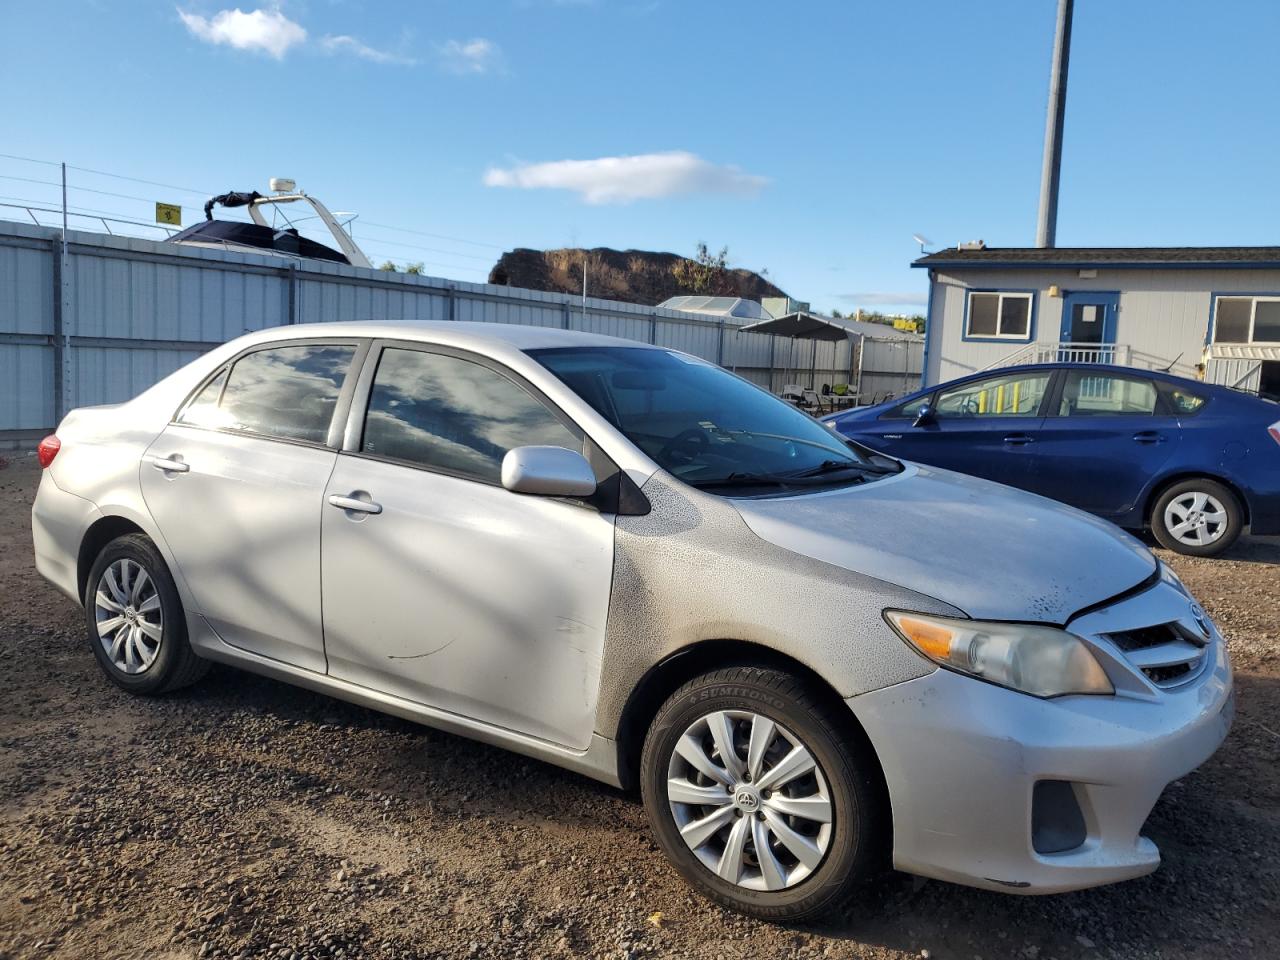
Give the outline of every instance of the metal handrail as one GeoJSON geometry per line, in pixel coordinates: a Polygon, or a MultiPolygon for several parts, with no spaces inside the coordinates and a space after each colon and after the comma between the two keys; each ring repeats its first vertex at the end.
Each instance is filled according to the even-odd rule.
{"type": "MultiPolygon", "coordinates": [[[[108,223],[121,224],[165,231],[170,235],[179,232],[179,229],[156,223],[150,223],[86,213],[79,213],[69,210],[65,213],[67,217],[77,217],[100,222],[107,234],[115,236],[108,223]]],[[[35,215],[35,211],[54,214],[61,218],[63,211],[59,208],[48,208],[31,205],[0,202],[0,207],[24,210],[36,226],[44,226],[35,215]]]]}

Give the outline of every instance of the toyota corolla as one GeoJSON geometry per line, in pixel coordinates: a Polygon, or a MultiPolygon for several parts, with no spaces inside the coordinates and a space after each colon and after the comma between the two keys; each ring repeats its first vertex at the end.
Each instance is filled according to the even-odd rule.
{"type": "Polygon", "coordinates": [[[216,660],[555,763],[614,785],[639,789],[659,845],[692,886],[723,904],[757,916],[794,920],[833,910],[881,867],[1021,894],[1071,890],[1141,876],[1157,868],[1160,854],[1141,828],[1165,786],[1212,755],[1231,724],[1232,679],[1223,637],[1184,587],[1143,545],[1107,522],[1032,494],[872,452],[725,370],[677,351],[568,331],[501,325],[340,323],[259,331],[217,348],[125,404],[74,410],[38,448],[44,473],[32,514],[38,570],[84,609],[89,646],[108,678],[133,694],[164,694],[195,682],[216,660]]]}

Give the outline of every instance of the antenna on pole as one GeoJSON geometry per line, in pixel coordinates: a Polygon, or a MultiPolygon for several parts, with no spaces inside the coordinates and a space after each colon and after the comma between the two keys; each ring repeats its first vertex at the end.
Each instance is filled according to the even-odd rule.
{"type": "Polygon", "coordinates": [[[1047,248],[1055,246],[1064,118],[1066,101],[1070,45],[1074,0],[1058,0],[1058,10],[1052,61],[1036,239],[1036,247],[1047,248]]]}

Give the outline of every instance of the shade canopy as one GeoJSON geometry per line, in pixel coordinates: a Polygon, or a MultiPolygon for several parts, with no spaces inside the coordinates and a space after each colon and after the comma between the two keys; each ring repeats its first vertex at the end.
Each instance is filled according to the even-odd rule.
{"type": "Polygon", "coordinates": [[[741,327],[739,332],[754,332],[801,339],[838,342],[852,336],[863,336],[875,339],[891,339],[918,340],[922,338],[919,334],[898,330],[883,324],[865,322],[850,318],[832,318],[806,312],[797,312],[777,318],[759,321],[741,327]]]}

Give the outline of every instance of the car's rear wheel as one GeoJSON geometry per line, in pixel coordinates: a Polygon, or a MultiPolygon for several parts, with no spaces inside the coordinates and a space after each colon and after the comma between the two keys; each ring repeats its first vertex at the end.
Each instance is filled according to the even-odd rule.
{"type": "Polygon", "coordinates": [[[142,534],[131,534],[114,539],[100,552],[87,578],[84,601],[90,645],[105,674],[120,687],[137,694],[157,694],[195,683],[207,670],[208,662],[196,656],[190,647],[182,606],[169,569],[150,539],[142,534]]]}
{"type": "Polygon", "coordinates": [[[1206,478],[1191,478],[1172,485],[1159,496],[1153,506],[1150,523],[1153,534],[1162,546],[1183,554],[1205,557],[1218,555],[1230,547],[1240,535],[1243,524],[1243,513],[1237,497],[1222,484],[1206,478]]]}
{"type": "Polygon", "coordinates": [[[799,921],[833,911],[884,862],[890,828],[880,771],[863,736],[819,688],[786,672],[764,667],[735,667],[704,674],[679,688],[660,710],[648,732],[641,761],[641,780],[646,810],[661,847],[682,874],[698,891],[727,907],[765,919],[799,921]]]}

